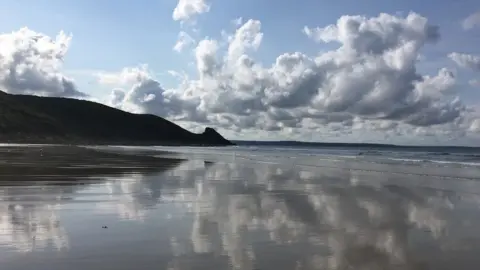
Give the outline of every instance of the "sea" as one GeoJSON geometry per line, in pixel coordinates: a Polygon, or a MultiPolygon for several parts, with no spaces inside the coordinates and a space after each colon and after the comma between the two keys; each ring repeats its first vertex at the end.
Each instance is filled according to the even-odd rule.
{"type": "MultiPolygon", "coordinates": [[[[188,158],[194,158],[212,161],[222,161],[229,160],[233,162],[254,163],[278,163],[315,168],[346,169],[365,171],[373,171],[389,173],[429,175],[464,178],[477,178],[480,167],[480,147],[460,147],[450,146],[446,147],[436,146],[405,146],[371,145],[341,146],[318,146],[314,144],[307,146],[297,146],[276,144],[272,145],[263,145],[257,142],[254,146],[247,143],[238,146],[216,147],[144,147],[114,146],[120,150],[152,150],[174,152],[188,158]]],[[[99,149],[107,149],[104,147],[95,147],[99,149]]]]}

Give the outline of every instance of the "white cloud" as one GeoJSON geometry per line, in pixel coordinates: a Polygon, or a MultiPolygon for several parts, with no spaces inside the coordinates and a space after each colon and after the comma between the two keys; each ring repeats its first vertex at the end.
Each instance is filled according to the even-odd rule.
{"type": "Polygon", "coordinates": [[[476,132],[480,132],[480,119],[475,119],[471,124],[469,128],[470,130],[471,131],[476,132]]]}
{"type": "Polygon", "coordinates": [[[439,38],[438,27],[429,24],[427,19],[414,12],[405,17],[383,14],[376,17],[352,16],[343,16],[334,24],[323,27],[304,27],[303,32],[317,42],[334,42],[338,44],[338,48],[312,56],[299,52],[285,53],[279,56],[271,66],[265,67],[249,55],[259,48],[264,37],[261,28],[261,21],[249,20],[237,28],[235,33],[222,35],[228,40],[226,46],[214,39],[200,40],[194,51],[198,77],[193,79],[186,76],[178,87],[167,90],[161,89],[158,82],[151,78],[150,84],[158,86],[155,98],[144,99],[151,96],[138,90],[132,90],[136,93],[141,92],[140,98],[129,99],[129,103],[134,104],[144,112],[155,113],[175,119],[205,123],[234,131],[259,130],[294,132],[298,130],[315,132],[326,131],[348,133],[362,122],[362,126],[377,131],[391,130],[400,135],[400,129],[415,133],[415,128],[420,127],[424,130],[452,130],[451,134],[458,134],[460,126],[466,130],[473,119],[466,117],[469,110],[456,95],[456,79],[453,73],[446,69],[440,69],[436,75],[430,76],[419,74],[416,65],[422,49],[426,43],[435,43],[439,38]]]}
{"type": "Polygon", "coordinates": [[[476,79],[471,79],[473,80],[469,80],[469,84],[474,87],[476,87],[480,86],[480,80],[476,79]]]}
{"type": "Polygon", "coordinates": [[[188,110],[193,110],[188,105],[188,97],[180,94],[174,90],[167,90],[163,88],[158,80],[154,78],[147,65],[143,65],[139,67],[125,68],[117,73],[107,73],[97,74],[99,82],[105,84],[114,84],[120,87],[113,89],[107,104],[114,107],[136,113],[144,113],[153,114],[165,117],[171,117],[180,120],[186,117],[185,114],[189,115],[188,110]]]}
{"type": "Polygon", "coordinates": [[[260,21],[254,20],[248,20],[245,24],[241,25],[237,30],[235,35],[229,37],[228,58],[229,61],[235,61],[239,59],[243,55],[247,52],[245,51],[249,49],[257,50],[261,43],[263,38],[263,33],[261,33],[261,25],[260,21]]]}
{"type": "Polygon", "coordinates": [[[480,26],[480,11],[478,11],[470,15],[462,21],[462,26],[465,30],[469,30],[476,27],[480,26]]]}
{"type": "Polygon", "coordinates": [[[150,76],[147,65],[142,65],[138,67],[128,67],[124,68],[119,72],[99,72],[95,74],[98,79],[99,83],[106,85],[124,85],[134,83],[142,80],[150,76]]]}
{"type": "Polygon", "coordinates": [[[186,73],[183,71],[184,72],[180,72],[173,70],[168,70],[167,73],[171,76],[178,79],[186,79],[184,78],[188,77],[186,73]]]}
{"type": "MultiPolygon", "coordinates": [[[[478,131],[475,122],[479,113],[465,105],[457,96],[457,85],[454,73],[444,68],[439,68],[437,74],[427,76],[419,73],[416,65],[426,43],[434,44],[439,38],[439,29],[419,14],[411,13],[404,17],[382,13],[375,17],[355,16],[341,16],[335,24],[318,27],[304,27],[302,31],[316,43],[332,43],[336,48],[324,52],[319,44],[318,54],[310,55],[300,52],[286,52],[279,55],[271,65],[263,65],[251,55],[260,48],[265,37],[260,21],[239,19],[233,21],[237,26],[233,33],[222,32],[221,40],[206,38],[197,42],[185,32],[181,32],[174,50],[181,51],[193,46],[194,64],[197,73],[193,75],[171,70],[167,72],[181,81],[179,85],[166,90],[146,65],[124,68],[117,72],[95,72],[99,84],[112,86],[113,90],[108,102],[111,106],[133,112],[155,114],[180,122],[186,126],[211,125],[239,134],[250,134],[254,131],[277,131],[288,137],[304,134],[327,134],[341,136],[366,130],[390,135],[439,133],[455,136],[478,131]]],[[[23,27],[20,31],[0,35],[0,86],[8,92],[56,96],[83,96],[73,81],[61,72],[62,64],[73,36],[60,32],[55,39],[23,27]]],[[[454,52],[448,57],[462,67],[480,71],[480,56],[454,52]]],[[[202,1],[179,1],[177,8],[189,17],[209,10],[201,7],[202,1]]]]}
{"type": "Polygon", "coordinates": [[[69,48],[72,36],[66,34],[62,31],[54,38],[45,35],[26,28],[20,30],[0,35],[0,86],[8,92],[16,94],[30,94],[50,96],[58,96],[81,97],[86,95],[77,90],[76,86],[73,80],[60,72],[64,58],[69,48]]]}
{"type": "Polygon", "coordinates": [[[416,42],[420,45],[427,41],[436,41],[439,37],[438,28],[429,24],[427,19],[415,13],[411,13],[405,18],[383,13],[378,16],[369,18],[362,16],[349,16],[347,15],[340,17],[335,25],[329,25],[325,27],[318,27],[314,28],[304,27],[303,32],[308,36],[317,41],[328,42],[335,41],[358,52],[378,54],[384,52],[389,49],[394,49],[399,46],[405,45],[408,42],[416,42]]]}
{"type": "Polygon", "coordinates": [[[469,69],[476,71],[480,71],[480,56],[461,53],[454,52],[450,54],[449,53],[448,57],[461,67],[469,69]]]}
{"type": "Polygon", "coordinates": [[[238,17],[240,18],[235,18],[237,19],[232,20],[233,25],[237,27],[242,25],[243,23],[243,17],[238,17]]]}
{"type": "Polygon", "coordinates": [[[196,15],[208,12],[210,9],[210,5],[205,2],[205,0],[178,0],[178,3],[173,12],[172,18],[176,21],[186,21],[190,19],[196,15]]]}
{"type": "Polygon", "coordinates": [[[124,90],[120,88],[114,88],[111,93],[108,101],[108,105],[115,107],[120,107],[125,98],[125,94],[126,94],[124,90]]]}
{"type": "Polygon", "coordinates": [[[201,41],[198,45],[195,50],[195,54],[197,66],[198,73],[201,75],[209,75],[213,76],[214,69],[216,69],[217,63],[216,55],[218,50],[218,43],[214,40],[210,40],[206,39],[201,41]]]}
{"type": "Polygon", "coordinates": [[[178,39],[176,43],[172,49],[178,52],[181,52],[186,48],[191,45],[195,43],[195,40],[187,33],[183,31],[181,31],[178,36],[178,39]]]}

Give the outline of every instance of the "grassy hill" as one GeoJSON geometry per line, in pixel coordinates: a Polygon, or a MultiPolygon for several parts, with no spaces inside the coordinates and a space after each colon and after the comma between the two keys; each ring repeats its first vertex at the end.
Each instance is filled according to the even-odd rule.
{"type": "Polygon", "coordinates": [[[64,98],[31,96],[27,95],[14,95],[0,92],[0,142],[21,143],[57,143],[80,144],[109,144],[172,145],[228,145],[233,144],[225,139],[213,129],[207,127],[204,133],[200,134],[192,133],[165,119],[152,115],[133,114],[97,103],[88,101],[64,98]]]}

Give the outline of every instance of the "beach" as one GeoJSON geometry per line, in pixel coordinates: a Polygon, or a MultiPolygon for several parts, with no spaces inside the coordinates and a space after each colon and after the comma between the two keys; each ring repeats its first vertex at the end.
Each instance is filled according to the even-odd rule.
{"type": "Polygon", "coordinates": [[[476,153],[406,152],[392,154],[390,150],[324,149],[319,150],[239,147],[210,148],[180,147],[113,147],[25,146],[5,145],[0,147],[0,264],[2,270],[25,269],[45,270],[64,269],[231,269],[333,269],[475,269],[480,263],[480,168],[476,162],[476,153]]]}

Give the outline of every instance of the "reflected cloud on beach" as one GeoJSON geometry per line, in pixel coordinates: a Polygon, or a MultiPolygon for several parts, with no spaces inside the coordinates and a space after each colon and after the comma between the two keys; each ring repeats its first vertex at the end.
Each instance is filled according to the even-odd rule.
{"type": "Polygon", "coordinates": [[[52,247],[56,250],[66,250],[73,245],[63,226],[59,211],[65,205],[87,202],[86,208],[94,217],[110,224],[112,228],[100,236],[110,244],[127,242],[140,250],[147,238],[150,249],[158,244],[162,251],[157,254],[165,259],[170,269],[239,269],[243,270],[264,269],[326,269],[330,270],[359,269],[446,269],[447,261],[451,266],[474,261],[480,248],[480,238],[475,236],[480,225],[480,196],[475,192],[480,186],[472,179],[452,179],[425,176],[420,179],[417,175],[385,173],[305,167],[296,165],[240,162],[206,162],[201,159],[174,163],[167,168],[146,172],[139,171],[99,177],[95,184],[76,185],[5,187],[0,188],[0,246],[26,251],[52,247]],[[136,237],[144,237],[143,242],[135,243],[136,237]]]}
{"type": "MultiPolygon", "coordinates": [[[[161,189],[154,186],[162,182],[154,181],[138,181],[135,177],[146,177],[166,171],[180,164],[183,160],[173,159],[156,159],[145,156],[124,155],[112,153],[105,153],[77,147],[16,147],[11,146],[2,148],[2,162],[0,180],[0,254],[7,254],[2,251],[27,252],[46,250],[67,250],[71,247],[71,243],[62,213],[65,208],[91,210],[91,205],[102,205],[110,199],[103,194],[99,195],[94,192],[100,187],[111,190],[110,194],[125,194],[127,190],[144,189],[140,192],[132,193],[138,195],[161,189]],[[118,179],[115,185],[105,184],[105,179],[118,179]],[[136,183],[151,184],[147,187],[134,185],[136,183]],[[129,174],[135,176],[132,181],[128,181],[129,174]]],[[[148,197],[137,196],[129,200],[130,213],[134,213],[138,216],[142,209],[156,205],[155,198],[160,198],[160,194],[149,194],[148,197]]],[[[122,207],[120,203],[114,203],[114,207],[122,207]]]]}
{"type": "Polygon", "coordinates": [[[227,256],[233,269],[347,269],[351,267],[358,269],[422,269],[435,258],[427,256],[428,252],[423,252],[420,247],[427,243],[435,243],[430,252],[441,254],[440,246],[445,248],[456,236],[450,233],[453,226],[462,226],[452,219],[452,214],[457,206],[475,203],[476,196],[452,196],[452,192],[423,188],[394,185],[392,181],[374,178],[378,176],[347,172],[313,172],[294,167],[286,169],[273,165],[215,164],[204,171],[203,179],[197,170],[183,170],[184,176],[183,186],[177,187],[178,195],[172,189],[163,200],[184,203],[193,216],[191,242],[193,252],[203,254],[217,254],[227,256]],[[290,249],[289,260],[279,258],[287,245],[290,249]]]}
{"type": "Polygon", "coordinates": [[[103,179],[105,184],[100,187],[95,187],[95,191],[107,194],[106,198],[97,204],[97,211],[105,213],[116,214],[120,219],[143,221],[149,212],[154,210],[159,203],[175,203],[182,202],[182,207],[185,200],[190,200],[193,195],[189,193],[193,190],[190,188],[186,189],[182,189],[183,186],[191,187],[196,182],[195,175],[204,171],[204,162],[184,162],[171,169],[160,172],[147,174],[133,173],[115,177],[106,177],[103,179]],[[202,167],[197,167],[199,163],[202,167]],[[188,193],[184,195],[184,191],[188,193]]]}
{"type": "Polygon", "coordinates": [[[24,187],[12,186],[10,187],[2,187],[0,195],[0,245],[8,248],[12,248],[18,251],[27,252],[46,249],[48,247],[58,250],[69,248],[69,240],[57,214],[59,206],[59,202],[63,200],[68,200],[68,196],[63,196],[73,191],[71,187],[67,186],[26,188],[24,187]]]}
{"type": "Polygon", "coordinates": [[[97,203],[97,210],[101,212],[109,212],[116,213],[121,219],[132,220],[144,220],[147,210],[158,202],[159,196],[154,194],[155,188],[147,187],[148,177],[141,174],[131,174],[112,179],[107,178],[102,189],[105,189],[106,194],[106,200],[99,203],[97,203]]]}
{"type": "Polygon", "coordinates": [[[457,204],[478,204],[478,198],[473,195],[453,196],[452,192],[444,192],[440,190],[396,185],[398,179],[386,179],[379,175],[370,175],[352,171],[315,171],[293,166],[289,167],[267,164],[251,166],[238,163],[206,163],[199,161],[187,161],[170,171],[153,175],[136,175],[106,182],[112,197],[111,204],[116,206],[119,218],[142,220],[160,203],[178,206],[177,212],[162,212],[163,215],[175,215],[183,211],[191,214],[190,243],[181,242],[183,238],[171,237],[172,253],[177,254],[175,269],[179,269],[180,261],[196,254],[212,254],[216,256],[226,256],[234,269],[326,269],[345,269],[349,267],[372,269],[396,269],[399,265],[406,269],[421,269],[425,263],[422,253],[412,241],[417,241],[421,244],[433,241],[445,249],[449,244],[449,228],[455,225],[451,215],[457,204]],[[286,246],[299,251],[274,267],[278,255],[286,246]]]}

